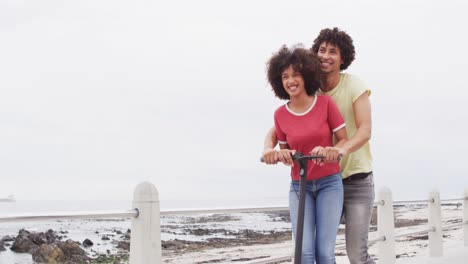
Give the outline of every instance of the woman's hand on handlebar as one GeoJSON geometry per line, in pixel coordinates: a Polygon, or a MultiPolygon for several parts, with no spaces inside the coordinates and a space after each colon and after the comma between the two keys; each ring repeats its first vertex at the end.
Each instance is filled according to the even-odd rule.
{"type": "Polygon", "coordinates": [[[294,162],[292,157],[295,153],[296,151],[294,150],[286,149],[282,149],[278,151],[278,159],[284,164],[288,166],[294,166],[294,162]]]}
{"type": "Polygon", "coordinates": [[[279,159],[278,158],[278,154],[276,150],[272,148],[264,150],[264,151],[262,155],[262,161],[266,163],[267,164],[272,165],[277,164],[279,159]]]}
{"type": "Polygon", "coordinates": [[[276,163],[281,162],[284,164],[289,166],[293,166],[293,162],[292,155],[296,152],[295,150],[285,149],[278,150],[272,149],[267,149],[263,152],[262,156],[262,160],[267,164],[278,164],[276,163]]]}

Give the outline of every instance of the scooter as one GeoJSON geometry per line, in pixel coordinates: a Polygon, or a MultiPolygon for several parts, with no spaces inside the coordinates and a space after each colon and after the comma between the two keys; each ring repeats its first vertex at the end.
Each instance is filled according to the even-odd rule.
{"type": "MultiPolygon", "coordinates": [[[[306,177],[307,169],[307,164],[309,160],[322,160],[326,158],[324,156],[304,155],[300,152],[296,152],[292,157],[294,161],[296,161],[299,165],[300,184],[299,197],[299,202],[297,224],[297,230],[296,234],[295,245],[294,264],[301,264],[302,246],[303,239],[304,219],[305,207],[306,189],[307,181],[306,177]]],[[[262,158],[260,162],[264,162],[262,158]]]]}

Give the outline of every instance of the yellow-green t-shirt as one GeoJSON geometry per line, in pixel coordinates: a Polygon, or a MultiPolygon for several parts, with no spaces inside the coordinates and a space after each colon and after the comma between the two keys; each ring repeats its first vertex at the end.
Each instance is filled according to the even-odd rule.
{"type": "MultiPolygon", "coordinates": [[[[353,104],[362,94],[366,92],[370,95],[371,91],[367,87],[360,79],[352,75],[344,73],[340,73],[340,80],[337,86],[328,92],[324,92],[319,89],[319,94],[323,94],[331,96],[337,105],[345,121],[348,137],[349,139],[355,134],[357,130],[354,115],[353,104]]],[[[344,178],[357,173],[372,172],[372,157],[369,142],[366,142],[361,148],[346,156],[340,161],[342,176],[344,178]]]]}

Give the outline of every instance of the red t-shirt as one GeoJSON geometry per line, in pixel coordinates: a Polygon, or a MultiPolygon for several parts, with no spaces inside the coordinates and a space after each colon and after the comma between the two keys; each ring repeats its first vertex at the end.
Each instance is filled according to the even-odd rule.
{"type": "MultiPolygon", "coordinates": [[[[333,146],[333,132],[337,131],[345,126],[344,121],[335,103],[329,96],[323,95],[317,96],[316,94],[314,101],[309,109],[303,113],[295,113],[290,110],[286,104],[280,107],[276,110],[274,115],[276,135],[280,144],[288,144],[290,149],[295,150],[307,155],[317,146],[333,146]]],[[[312,162],[308,162],[307,180],[316,180],[339,172],[340,168],[338,162],[325,163],[324,167],[317,165],[312,162]]],[[[292,180],[299,180],[299,166],[296,162],[291,170],[292,180]]]]}

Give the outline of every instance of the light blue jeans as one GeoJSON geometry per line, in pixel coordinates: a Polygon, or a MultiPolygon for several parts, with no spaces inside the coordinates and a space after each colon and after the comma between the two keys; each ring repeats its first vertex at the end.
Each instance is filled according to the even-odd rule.
{"type": "MultiPolygon", "coordinates": [[[[333,264],[335,259],[335,245],[337,232],[343,208],[343,187],[341,174],[337,173],[320,179],[307,182],[304,221],[304,228],[301,264],[314,264],[314,259],[317,264],[333,264]]],[[[299,181],[292,181],[290,187],[289,200],[290,216],[293,229],[293,236],[296,237],[299,200],[299,181]]]]}

